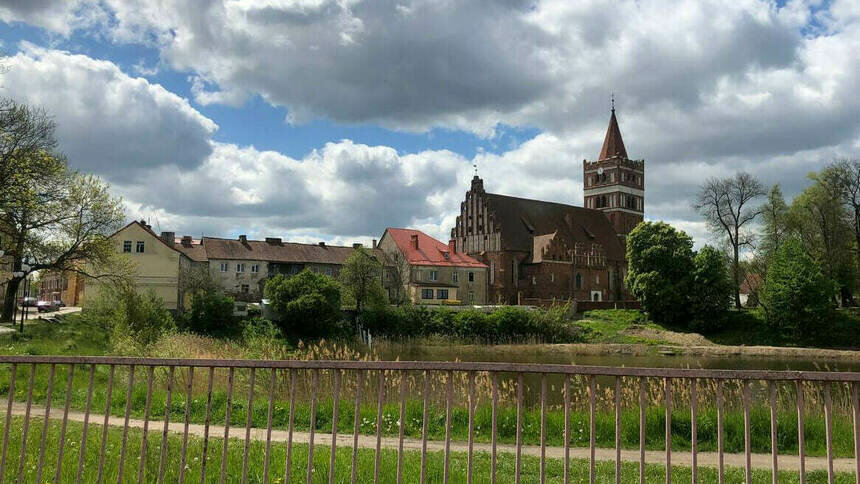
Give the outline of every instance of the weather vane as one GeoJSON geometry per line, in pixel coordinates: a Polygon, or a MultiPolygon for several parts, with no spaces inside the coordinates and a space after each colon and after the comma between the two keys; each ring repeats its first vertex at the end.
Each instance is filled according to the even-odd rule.
{"type": "Polygon", "coordinates": [[[477,164],[473,164],[475,176],[477,177],[478,175],[478,169],[477,164]]]}
{"type": "Polygon", "coordinates": [[[615,105],[614,92],[612,92],[611,95],[611,109],[613,113],[615,110],[615,105]]]}

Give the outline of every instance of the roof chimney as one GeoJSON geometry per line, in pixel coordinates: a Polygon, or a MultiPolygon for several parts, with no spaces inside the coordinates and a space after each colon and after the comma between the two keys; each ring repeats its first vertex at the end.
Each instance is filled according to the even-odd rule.
{"type": "Polygon", "coordinates": [[[192,245],[192,237],[188,235],[186,235],[182,237],[182,245],[188,247],[192,245]]]}
{"type": "Polygon", "coordinates": [[[376,239],[372,239],[372,248],[375,249],[377,248],[377,241],[376,239]]]}
{"type": "Polygon", "coordinates": [[[283,239],[279,238],[266,237],[264,241],[268,244],[276,245],[280,245],[282,244],[282,240],[283,239]]]}
{"type": "Polygon", "coordinates": [[[413,248],[417,250],[419,248],[419,244],[418,239],[419,239],[417,234],[412,234],[411,237],[411,244],[413,248]]]}
{"type": "Polygon", "coordinates": [[[456,251],[456,240],[454,239],[449,239],[449,243],[448,244],[449,250],[451,253],[455,253],[456,251]]]}
{"type": "Polygon", "coordinates": [[[242,244],[247,244],[247,236],[245,235],[240,235],[239,238],[240,242],[244,243],[242,244]]]}
{"type": "Polygon", "coordinates": [[[166,243],[172,247],[175,243],[175,232],[161,232],[161,236],[160,238],[166,243]]]}
{"type": "Polygon", "coordinates": [[[325,246],[326,248],[326,243],[324,241],[320,241],[318,244],[319,246],[324,248],[325,246]]]}

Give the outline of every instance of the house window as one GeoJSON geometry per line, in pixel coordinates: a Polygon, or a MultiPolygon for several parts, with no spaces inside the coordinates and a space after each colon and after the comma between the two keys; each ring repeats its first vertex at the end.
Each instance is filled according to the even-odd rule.
{"type": "Polygon", "coordinates": [[[433,289],[422,289],[421,294],[422,299],[433,299],[433,289]]]}
{"type": "Polygon", "coordinates": [[[145,249],[145,245],[144,241],[137,241],[136,246],[136,253],[144,253],[145,249]]]}
{"type": "Polygon", "coordinates": [[[475,300],[475,296],[473,291],[470,291],[469,294],[469,299],[470,303],[474,304],[475,300]]]}
{"type": "Polygon", "coordinates": [[[446,289],[441,289],[437,290],[437,299],[442,300],[447,300],[448,298],[449,291],[446,289]]]}
{"type": "Polygon", "coordinates": [[[576,289],[582,289],[583,281],[582,275],[578,272],[575,277],[575,285],[576,289]]]}
{"type": "Polygon", "coordinates": [[[258,264],[254,264],[252,265],[251,266],[251,273],[258,273],[259,271],[259,266],[258,264]]]}
{"type": "Polygon", "coordinates": [[[429,280],[432,281],[437,281],[438,279],[438,271],[434,270],[431,270],[429,273],[429,280]]]}
{"type": "Polygon", "coordinates": [[[228,263],[222,262],[220,265],[220,271],[223,272],[227,272],[229,267],[228,268],[228,263]]]}
{"type": "Polygon", "coordinates": [[[469,272],[468,277],[468,281],[470,282],[474,282],[474,272],[469,272]]]}
{"type": "Polygon", "coordinates": [[[458,273],[455,269],[452,273],[452,282],[458,282],[458,273]]]}
{"type": "Polygon", "coordinates": [[[241,285],[241,292],[245,294],[248,294],[249,292],[249,285],[245,284],[241,285]]]}
{"type": "Polygon", "coordinates": [[[123,253],[131,253],[132,251],[132,241],[128,240],[127,240],[123,242],[123,253]]]}
{"type": "Polygon", "coordinates": [[[326,267],[325,272],[327,276],[333,276],[333,268],[331,267],[326,267]]]}
{"type": "Polygon", "coordinates": [[[245,271],[245,264],[243,263],[237,263],[236,266],[236,272],[239,273],[244,273],[245,271]]]}

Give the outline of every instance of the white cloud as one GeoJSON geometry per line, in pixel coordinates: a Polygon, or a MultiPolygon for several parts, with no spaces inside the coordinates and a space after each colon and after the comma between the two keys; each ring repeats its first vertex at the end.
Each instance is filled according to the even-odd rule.
{"type": "Polygon", "coordinates": [[[4,94],[23,103],[46,108],[57,122],[57,134],[62,151],[68,156],[71,166],[86,171],[95,172],[112,181],[127,181],[146,169],[166,165],[192,168],[201,164],[212,151],[209,141],[217,127],[215,123],[198,112],[187,101],[158,85],[141,78],[133,78],[124,73],[114,63],[56,50],[42,49],[26,42],[19,53],[6,59],[9,69],[3,79],[4,94]]]}

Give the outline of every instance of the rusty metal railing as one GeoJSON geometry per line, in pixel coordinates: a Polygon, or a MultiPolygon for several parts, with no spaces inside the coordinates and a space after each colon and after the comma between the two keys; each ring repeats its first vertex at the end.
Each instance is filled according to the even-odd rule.
{"type": "Polygon", "coordinates": [[[630,368],[506,363],[326,361],[198,360],[108,357],[0,356],[0,365],[9,365],[7,401],[0,459],[0,480],[30,481],[35,460],[35,482],[107,480],[106,459],[116,459],[116,477],[119,483],[129,474],[131,428],[142,431],[136,477],[138,482],[186,481],[190,461],[198,462],[200,482],[211,480],[248,482],[250,473],[262,469],[262,482],[281,476],[285,482],[313,481],[315,448],[329,447],[328,482],[334,483],[338,462],[350,462],[349,482],[404,481],[404,456],[410,452],[420,453],[420,482],[428,481],[428,454],[435,448],[442,453],[442,482],[452,481],[452,453],[465,453],[465,482],[472,484],[477,451],[489,453],[489,480],[496,483],[501,454],[513,454],[515,482],[520,483],[526,451],[538,459],[539,482],[547,480],[548,440],[557,440],[546,422],[550,412],[563,413],[562,446],[550,448],[562,462],[563,481],[571,480],[572,407],[582,408],[588,417],[588,478],[595,483],[599,459],[615,460],[615,482],[620,482],[625,462],[637,463],[640,483],[646,482],[646,465],[655,464],[654,450],[648,448],[647,420],[662,398],[665,426],[662,449],[666,483],[671,482],[673,465],[689,467],[692,482],[698,482],[700,469],[714,464],[720,484],[726,479],[724,410],[728,403],[739,404],[743,415],[744,451],[741,460],[747,484],[752,477],[751,409],[753,398],[770,413],[770,469],[774,483],[778,482],[780,466],[795,458],[778,452],[778,392],[783,391],[798,419],[796,467],[801,483],[806,482],[808,458],[804,442],[808,413],[806,395],[814,395],[815,405],[822,404],[827,457],[816,457],[826,468],[828,482],[834,482],[833,391],[835,386],[853,437],[853,461],[849,471],[860,484],[860,406],[858,402],[859,372],[758,371],[654,368],[630,368]],[[703,391],[716,410],[717,449],[715,463],[701,463],[698,436],[703,391]],[[690,413],[690,460],[672,460],[673,411],[687,405],[690,413]],[[614,454],[599,453],[597,438],[598,401],[604,402],[614,419],[614,454]],[[308,429],[300,438],[308,446],[305,476],[295,475],[296,417],[300,403],[309,409],[308,429]],[[638,407],[638,452],[623,449],[622,430],[624,402],[638,407]],[[499,420],[503,397],[516,409],[516,426],[513,446],[501,441],[499,420]],[[486,443],[476,441],[476,407],[482,400],[489,408],[491,427],[486,443]],[[524,424],[529,407],[539,410],[539,438],[534,446],[524,443],[524,424]],[[340,400],[354,398],[352,436],[340,438],[340,400]],[[399,421],[390,438],[384,436],[383,416],[385,399],[397,399],[399,421]],[[420,438],[405,435],[408,402],[421,403],[420,438]],[[435,441],[430,434],[430,413],[435,404],[444,408],[444,437],[435,441]],[[228,472],[229,440],[242,441],[241,476],[228,472]],[[150,427],[160,427],[161,442],[156,464],[148,469],[150,427]],[[97,467],[88,467],[88,444],[97,425],[101,425],[97,467]],[[66,376],[61,417],[52,412],[58,371],[66,376]],[[244,435],[231,435],[231,413],[236,404],[245,410],[244,435]],[[372,478],[359,471],[359,449],[373,449],[372,478]],[[253,427],[253,413],[259,398],[265,398],[266,427],[253,427]],[[372,433],[364,429],[361,404],[376,405],[372,433]],[[328,434],[317,434],[323,398],[332,426],[328,434]],[[223,422],[214,422],[213,395],[225,398],[223,422]],[[288,419],[281,429],[273,425],[273,416],[282,403],[288,408],[288,419]],[[202,425],[194,420],[195,396],[205,397],[202,425]],[[397,453],[393,469],[384,470],[380,456],[387,450],[397,453]],[[40,417],[42,430],[37,452],[28,440],[40,417]],[[465,434],[455,427],[454,410],[466,412],[465,434]],[[111,428],[121,433],[119,454],[111,453],[111,428]],[[81,424],[80,439],[69,442],[69,421],[81,424]],[[20,449],[16,466],[7,460],[10,441],[20,449]],[[256,459],[250,451],[252,442],[265,443],[261,459],[256,459]],[[146,389],[141,421],[135,401],[142,388],[146,389]],[[286,460],[278,464],[271,460],[277,447],[282,445],[286,460]],[[351,459],[337,461],[339,447],[351,447],[351,459]],[[178,456],[168,451],[170,438],[180,439],[178,456]],[[727,387],[737,388],[740,403],[726,398],[727,387]],[[152,419],[154,394],[164,417],[152,419]],[[122,409],[113,405],[124,384],[125,396],[122,409]],[[47,439],[58,420],[60,427],[57,442],[47,439]],[[220,463],[209,448],[220,440],[220,463]],[[95,397],[104,400],[104,408],[94,408],[95,397]],[[70,473],[62,467],[76,461],[77,467],[70,473]],[[190,435],[195,437],[194,456],[189,440],[190,435]]]}

